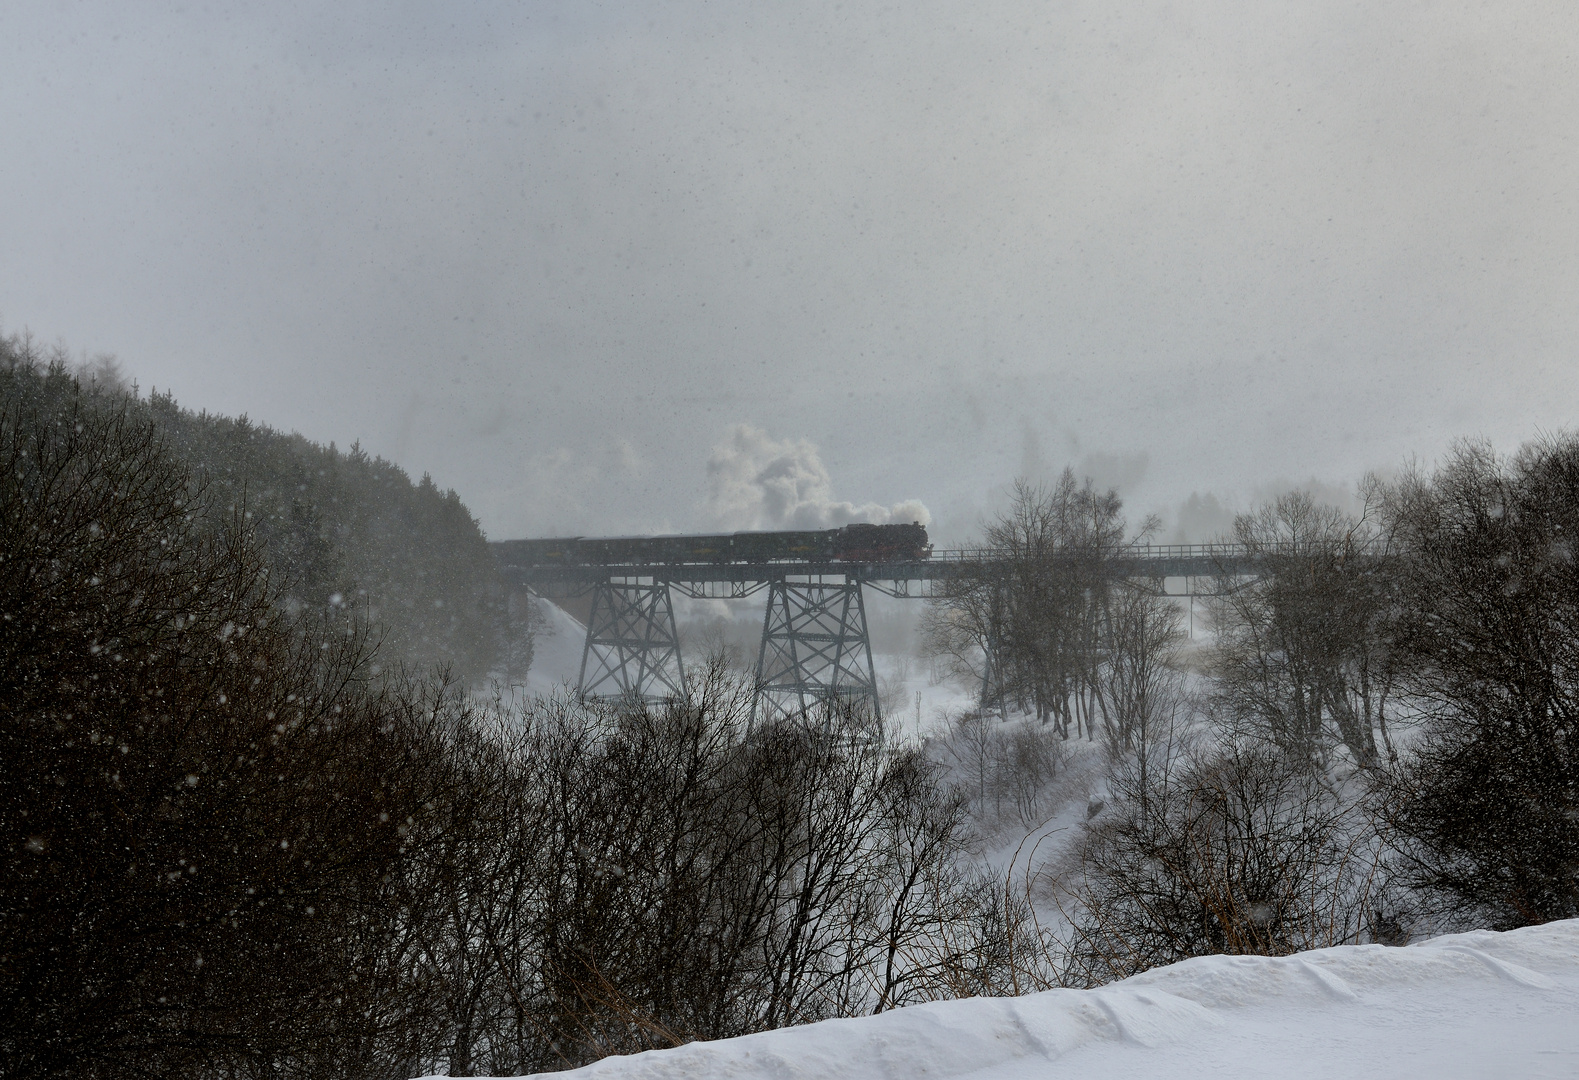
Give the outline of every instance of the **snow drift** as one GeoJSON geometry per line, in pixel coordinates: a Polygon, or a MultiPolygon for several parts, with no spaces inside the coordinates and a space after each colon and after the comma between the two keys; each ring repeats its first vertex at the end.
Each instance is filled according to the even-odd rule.
{"type": "Polygon", "coordinates": [[[836,1078],[971,1077],[988,1080],[1063,1075],[1088,1080],[1133,1076],[1210,1077],[1556,1077],[1579,1077],[1579,919],[1502,933],[1483,931],[1442,937],[1401,949],[1376,945],[1336,947],[1279,958],[1218,956],[1188,960],[1093,990],[1055,990],[1014,998],[970,999],[917,1006],[870,1017],[837,1020],[601,1061],[557,1077],[590,1080],[664,1080],[686,1078],[832,1080],[836,1078]]]}

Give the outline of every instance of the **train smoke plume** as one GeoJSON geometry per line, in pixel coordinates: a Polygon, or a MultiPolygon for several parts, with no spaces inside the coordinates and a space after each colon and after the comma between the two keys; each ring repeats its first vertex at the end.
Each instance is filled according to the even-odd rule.
{"type": "Polygon", "coordinates": [[[714,447],[708,462],[708,511],[721,528],[741,530],[831,528],[855,522],[882,524],[892,521],[930,523],[931,514],[919,500],[908,500],[889,506],[873,503],[860,505],[834,499],[832,480],[814,444],[806,440],[775,440],[764,430],[745,423],[731,426],[723,443],[714,447]]]}

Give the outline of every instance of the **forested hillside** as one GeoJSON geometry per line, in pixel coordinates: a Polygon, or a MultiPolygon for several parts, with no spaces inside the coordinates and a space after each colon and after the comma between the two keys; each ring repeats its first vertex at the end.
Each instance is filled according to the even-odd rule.
{"type": "Polygon", "coordinates": [[[47,409],[75,396],[78,374],[82,376],[81,403],[88,409],[125,409],[129,420],[150,422],[171,456],[189,469],[209,514],[238,514],[255,535],[272,582],[289,609],[332,609],[370,626],[380,664],[421,668],[449,667],[458,681],[473,685],[495,670],[521,678],[530,662],[530,629],[524,616],[515,620],[481,529],[453,490],[441,490],[426,474],[415,484],[400,466],[365,453],[355,444],[346,452],[248,420],[184,410],[169,392],[136,397],[103,367],[74,374],[65,356],[16,337],[0,342],[0,400],[47,409]]]}
{"type": "Polygon", "coordinates": [[[927,639],[941,659],[989,685],[983,701],[922,742],[837,696],[798,715],[758,716],[753,682],[716,661],[667,702],[500,697],[488,702],[434,667],[477,679],[515,639],[481,533],[457,498],[380,461],[142,397],[9,341],[0,374],[0,1076],[308,1078],[510,1074],[948,999],[1102,985],[1193,957],[1283,955],[1350,943],[1400,944],[1454,928],[1513,927],[1579,916],[1579,559],[1579,436],[1553,435],[1508,456],[1465,442],[1434,469],[1364,483],[1357,517],[1295,492],[1235,520],[1235,543],[1259,555],[1253,575],[1221,564],[1209,607],[1213,635],[1189,660],[1174,599],[1114,568],[1133,536],[1117,494],[1067,473],[1054,487],[1022,482],[985,539],[1000,556],[954,578],[928,609],[927,639]]]}

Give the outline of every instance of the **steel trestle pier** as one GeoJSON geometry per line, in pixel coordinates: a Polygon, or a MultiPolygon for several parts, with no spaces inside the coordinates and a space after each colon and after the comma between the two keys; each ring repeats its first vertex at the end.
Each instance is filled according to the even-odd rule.
{"type": "Polygon", "coordinates": [[[820,702],[835,698],[868,707],[874,717],[880,710],[860,579],[848,579],[836,585],[820,581],[796,582],[778,578],[771,582],[756,673],[757,692],[753,714],[803,713],[820,702]]]}
{"type": "Polygon", "coordinates": [[[684,673],[670,590],[666,583],[640,583],[604,581],[595,585],[578,683],[579,693],[591,697],[635,697],[651,701],[684,694],[684,673]]]}

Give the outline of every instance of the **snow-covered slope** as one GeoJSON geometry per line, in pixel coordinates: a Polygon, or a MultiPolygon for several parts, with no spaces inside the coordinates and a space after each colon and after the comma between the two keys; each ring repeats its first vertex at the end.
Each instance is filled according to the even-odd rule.
{"type": "Polygon", "coordinates": [[[549,694],[566,686],[575,686],[579,675],[586,633],[585,626],[555,604],[545,601],[538,601],[545,620],[536,637],[533,660],[526,681],[527,691],[533,695],[549,694]]]}
{"type": "Polygon", "coordinates": [[[1057,990],[1016,998],[964,1000],[912,1007],[873,1017],[840,1020],[619,1058],[555,1076],[605,1080],[658,1080],[662,1078],[796,1078],[974,1078],[980,1080],[1062,1077],[1096,1080],[1120,1078],[1302,1078],[1416,1077],[1437,1080],[1489,1077],[1579,1077],[1579,920],[1501,933],[1481,932],[1443,937],[1409,947],[1355,946],[1326,949],[1283,958],[1213,957],[1191,960],[1089,991],[1057,990]]]}

